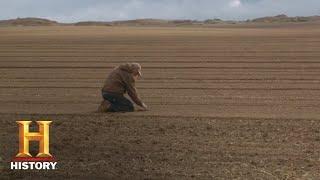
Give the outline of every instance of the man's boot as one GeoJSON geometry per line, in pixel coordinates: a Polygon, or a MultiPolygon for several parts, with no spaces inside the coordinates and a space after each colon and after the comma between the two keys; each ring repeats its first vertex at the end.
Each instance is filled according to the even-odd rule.
{"type": "Polygon", "coordinates": [[[109,101],[105,100],[103,100],[98,108],[98,112],[102,113],[107,112],[108,112],[111,105],[111,103],[109,101]]]}

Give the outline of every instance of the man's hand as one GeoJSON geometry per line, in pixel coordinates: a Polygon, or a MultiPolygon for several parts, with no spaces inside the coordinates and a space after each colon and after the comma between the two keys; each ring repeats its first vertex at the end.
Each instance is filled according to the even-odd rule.
{"type": "Polygon", "coordinates": [[[147,105],[144,103],[143,102],[141,107],[143,111],[147,111],[148,109],[147,105]]]}

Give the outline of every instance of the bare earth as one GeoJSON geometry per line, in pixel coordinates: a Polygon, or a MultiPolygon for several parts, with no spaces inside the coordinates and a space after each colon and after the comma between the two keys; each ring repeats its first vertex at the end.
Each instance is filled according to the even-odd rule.
{"type": "MultiPolygon", "coordinates": [[[[27,178],[31,179],[44,178],[60,179],[67,178],[78,179],[100,178],[145,179],[320,179],[320,25],[257,27],[198,28],[184,27],[176,28],[132,27],[0,27],[0,34],[0,179],[27,178]],[[100,114],[94,112],[101,100],[100,89],[107,74],[113,67],[124,62],[138,62],[142,64],[144,78],[137,85],[142,98],[150,107],[150,111],[114,114],[100,114]],[[51,152],[58,161],[58,171],[11,171],[9,163],[18,150],[18,128],[15,122],[21,119],[50,119],[54,122],[51,127],[51,152]]],[[[36,153],[37,149],[33,145],[32,152],[36,153]]]]}

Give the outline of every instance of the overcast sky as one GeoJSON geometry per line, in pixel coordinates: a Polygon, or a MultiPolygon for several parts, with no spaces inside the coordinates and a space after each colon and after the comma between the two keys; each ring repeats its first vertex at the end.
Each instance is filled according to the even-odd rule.
{"type": "Polygon", "coordinates": [[[253,18],[265,16],[271,16],[281,14],[286,14],[290,16],[299,16],[320,15],[320,0],[0,0],[0,19],[7,19],[21,17],[36,17],[47,18],[63,22],[87,21],[88,20],[100,21],[121,20],[147,18],[170,19],[194,19],[201,20],[213,18],[220,18],[226,20],[244,20],[249,18],[253,18]]]}

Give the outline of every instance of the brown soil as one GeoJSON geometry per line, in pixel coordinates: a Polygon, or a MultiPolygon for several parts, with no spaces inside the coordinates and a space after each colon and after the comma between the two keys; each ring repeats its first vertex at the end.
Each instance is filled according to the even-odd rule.
{"type": "Polygon", "coordinates": [[[2,122],[0,126],[0,163],[1,179],[28,178],[95,178],[172,179],[296,179],[317,179],[320,175],[320,118],[319,114],[320,86],[320,27],[313,26],[236,28],[201,28],[75,27],[0,27],[0,118],[2,122]],[[111,114],[94,113],[101,99],[100,90],[104,79],[111,68],[123,62],[140,62],[143,67],[144,78],[137,85],[142,98],[150,107],[150,111],[129,113],[111,114]],[[51,127],[51,152],[58,161],[58,170],[46,172],[8,170],[11,159],[17,152],[18,140],[18,129],[15,121],[21,119],[50,119],[54,122],[51,127]]]}

